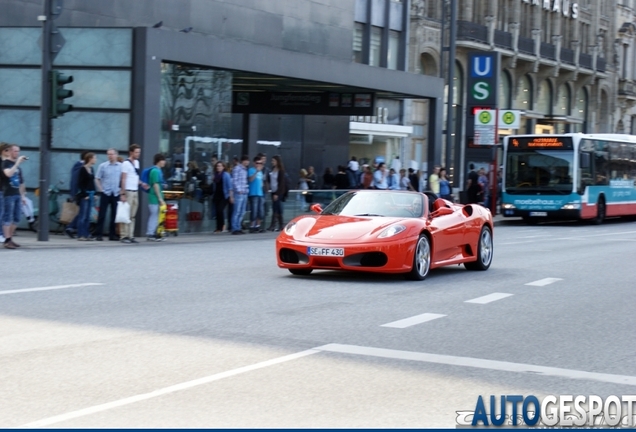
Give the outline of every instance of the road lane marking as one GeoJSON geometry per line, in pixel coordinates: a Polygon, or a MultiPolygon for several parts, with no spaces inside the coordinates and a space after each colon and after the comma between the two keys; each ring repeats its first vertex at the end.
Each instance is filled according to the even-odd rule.
{"type": "Polygon", "coordinates": [[[465,301],[466,303],[485,304],[499,300],[513,295],[514,294],[502,293],[493,293],[488,295],[465,301]]]}
{"type": "Polygon", "coordinates": [[[519,242],[512,242],[497,244],[500,245],[515,245],[522,244],[537,243],[534,241],[523,241],[519,242]]]}
{"type": "Polygon", "coordinates": [[[475,358],[406,351],[349,345],[339,344],[328,344],[314,349],[328,352],[359,355],[392,359],[414,361],[491,370],[507,372],[512,372],[566,378],[580,380],[596,381],[608,383],[636,386],[636,376],[618,375],[551,367],[475,358]]]}
{"type": "Polygon", "coordinates": [[[271,366],[300,358],[310,355],[320,353],[321,351],[314,349],[307,350],[281,357],[227,371],[174,385],[150,392],[94,406],[28,423],[21,427],[38,428],[85,416],[157,397],[202,385],[240,374],[271,366]]]}
{"type": "Polygon", "coordinates": [[[524,284],[530,286],[545,286],[553,283],[559,281],[564,280],[560,278],[546,278],[528,283],[524,284]]]}
{"type": "Polygon", "coordinates": [[[558,238],[558,240],[565,240],[576,239],[589,238],[605,236],[621,235],[630,234],[635,234],[636,232],[636,231],[629,231],[625,232],[611,232],[598,234],[588,235],[583,235],[575,237],[570,237],[558,238]]]}
{"type": "Polygon", "coordinates": [[[415,325],[430,321],[447,316],[443,314],[425,313],[423,314],[404,319],[396,321],[381,325],[382,327],[401,328],[406,328],[415,325]]]}
{"type": "Polygon", "coordinates": [[[103,283],[84,283],[80,284],[74,284],[43,287],[29,288],[25,289],[9,290],[0,291],[0,295],[4,295],[22,293],[28,292],[45,291],[72,288],[90,286],[100,286],[105,284],[103,283]]]}

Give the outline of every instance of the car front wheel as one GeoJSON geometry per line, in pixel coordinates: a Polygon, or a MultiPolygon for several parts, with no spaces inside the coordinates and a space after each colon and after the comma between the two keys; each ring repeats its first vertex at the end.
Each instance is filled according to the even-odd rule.
{"type": "Polygon", "coordinates": [[[465,269],[472,270],[482,271],[487,270],[490,266],[492,261],[494,249],[492,232],[489,226],[484,225],[480,233],[477,251],[477,259],[476,261],[464,263],[465,269]]]}
{"type": "Polygon", "coordinates": [[[407,278],[413,280],[424,280],[429,273],[431,261],[431,249],[430,242],[427,236],[422,234],[417,241],[414,254],[412,270],[407,274],[407,278]]]}

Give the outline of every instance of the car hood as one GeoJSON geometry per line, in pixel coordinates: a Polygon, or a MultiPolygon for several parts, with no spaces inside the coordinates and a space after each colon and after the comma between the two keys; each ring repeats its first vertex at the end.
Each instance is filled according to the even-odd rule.
{"type": "Polygon", "coordinates": [[[406,218],[370,217],[359,217],[328,215],[316,215],[318,216],[305,217],[296,221],[297,226],[293,236],[295,240],[344,241],[358,240],[368,237],[376,237],[383,229],[406,218]]]}

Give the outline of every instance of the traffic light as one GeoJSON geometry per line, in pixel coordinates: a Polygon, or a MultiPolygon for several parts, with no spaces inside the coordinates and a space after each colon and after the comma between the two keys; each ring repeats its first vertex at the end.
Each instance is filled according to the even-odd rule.
{"type": "Polygon", "coordinates": [[[51,74],[51,89],[52,87],[51,98],[52,102],[51,107],[51,118],[56,118],[65,114],[73,109],[73,105],[67,104],[64,100],[73,96],[73,91],[64,88],[65,85],[73,82],[73,77],[65,75],[58,71],[52,69],[51,74]]]}

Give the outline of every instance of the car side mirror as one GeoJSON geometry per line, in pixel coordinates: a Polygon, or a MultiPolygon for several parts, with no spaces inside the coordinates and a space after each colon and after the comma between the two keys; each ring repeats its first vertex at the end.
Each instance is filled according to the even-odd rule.
{"type": "Polygon", "coordinates": [[[434,218],[440,216],[453,214],[452,213],[455,211],[451,208],[447,207],[441,207],[433,212],[431,216],[434,218]]]}
{"type": "Polygon", "coordinates": [[[319,214],[322,213],[323,210],[320,204],[317,203],[310,206],[310,210],[314,212],[319,214]]]}

